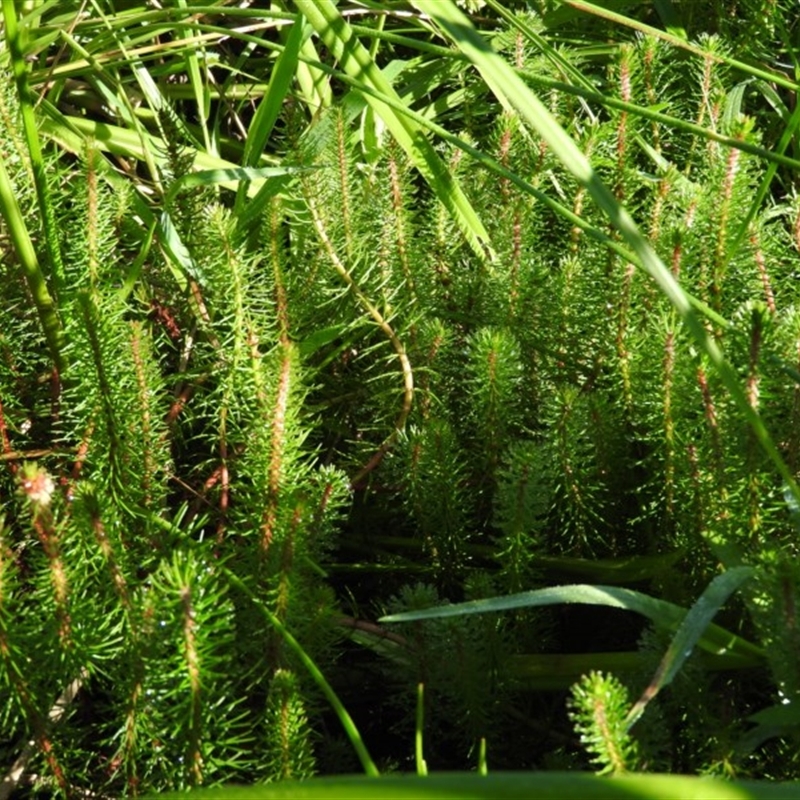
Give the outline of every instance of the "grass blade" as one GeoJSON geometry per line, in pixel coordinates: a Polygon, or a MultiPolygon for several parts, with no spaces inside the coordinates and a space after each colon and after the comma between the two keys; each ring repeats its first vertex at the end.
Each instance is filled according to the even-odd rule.
{"type": "MultiPolygon", "coordinates": [[[[280,635],[306,668],[336,713],[361,762],[367,776],[375,777],[380,774],[368,752],[355,724],[333,689],[315,663],[281,622],[239,577],[225,568],[225,573],[232,584],[249,598],[280,635]]],[[[258,787],[262,792],[264,787],[258,787]]]]}
{"type": "Polygon", "coordinates": [[[46,280],[42,272],[33,243],[16,199],[15,193],[3,159],[0,154],[0,212],[8,228],[9,234],[18,258],[22,276],[33,299],[51,356],[59,373],[63,374],[66,364],[63,354],[63,330],[57,314],[53,299],[48,290],[46,280]]]}
{"type": "Polygon", "coordinates": [[[715,577],[687,614],[667,650],[651,682],[628,714],[627,723],[628,729],[639,719],[649,702],[657,695],[660,690],[671,682],[700,639],[716,613],[727,600],[731,594],[754,574],[753,568],[747,567],[735,568],[715,577]]]}
{"type": "Polygon", "coordinates": [[[547,772],[494,772],[486,776],[466,773],[439,773],[423,777],[396,775],[372,779],[360,777],[340,777],[295,781],[287,781],[251,787],[218,787],[148,796],[165,800],[191,797],[195,800],[374,800],[379,797],[383,800],[532,800],[649,800],[800,800],[800,785],[795,783],[743,782],[685,776],[653,774],[623,775],[612,780],[585,773],[547,772]]]}
{"type": "MultiPolygon", "coordinates": [[[[197,51],[199,50],[205,62],[205,53],[202,42],[198,42],[197,49],[187,50],[184,57],[188,78],[194,94],[197,110],[197,118],[202,130],[204,145],[207,152],[217,154],[216,146],[210,135],[208,127],[208,120],[211,106],[209,88],[201,75],[200,62],[197,51]]],[[[190,27],[178,24],[175,29],[178,38],[190,38],[193,33],[190,27]]],[[[187,12],[187,5],[186,0],[178,0],[178,7],[187,12]]]]}
{"type": "MultiPolygon", "coordinates": [[[[301,16],[290,28],[283,51],[278,58],[271,75],[267,90],[260,102],[249,128],[243,154],[243,167],[257,167],[261,155],[268,141],[281,110],[299,63],[299,52],[305,38],[304,32],[305,24],[301,16]]],[[[237,209],[241,209],[246,200],[246,185],[240,187],[236,200],[237,209]]]]}
{"type": "MultiPolygon", "coordinates": [[[[674,629],[680,626],[687,614],[686,609],[674,604],[637,591],[619,587],[599,585],[576,584],[544,588],[543,589],[396,614],[380,618],[379,623],[404,622],[458,616],[466,614],[498,612],[526,608],[572,603],[605,606],[633,611],[647,617],[657,625],[669,629],[674,629]]],[[[747,656],[763,659],[764,655],[761,648],[718,626],[710,624],[698,641],[699,646],[713,654],[737,652],[747,656]]]]}
{"type": "Polygon", "coordinates": [[[25,59],[24,40],[27,31],[20,26],[13,0],[2,0],[2,8],[5,36],[18,95],[25,140],[29,152],[39,210],[41,215],[46,249],[50,264],[55,296],[64,281],[64,270],[60,247],[60,241],[50,200],[49,187],[34,109],[34,98],[28,81],[28,66],[25,59]]]}

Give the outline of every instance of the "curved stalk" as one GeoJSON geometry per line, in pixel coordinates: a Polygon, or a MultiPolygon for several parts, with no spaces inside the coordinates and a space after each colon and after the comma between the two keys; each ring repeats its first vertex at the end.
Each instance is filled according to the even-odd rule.
{"type": "Polygon", "coordinates": [[[404,428],[413,403],[414,387],[413,371],[405,347],[390,324],[377,308],[364,293],[339,257],[327,233],[324,223],[313,199],[308,195],[307,201],[315,229],[334,268],[352,292],[362,307],[366,310],[390,341],[399,359],[403,375],[404,390],[402,407],[395,423],[395,429],[379,448],[376,453],[352,481],[352,485],[358,485],[369,472],[374,469],[394,442],[397,436],[404,428]]]}

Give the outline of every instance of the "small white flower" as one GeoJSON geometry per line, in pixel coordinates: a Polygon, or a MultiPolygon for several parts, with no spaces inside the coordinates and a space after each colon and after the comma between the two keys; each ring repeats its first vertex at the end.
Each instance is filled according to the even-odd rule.
{"type": "Polygon", "coordinates": [[[50,504],[55,488],[54,482],[46,470],[39,468],[36,464],[26,463],[23,467],[21,479],[21,490],[28,498],[33,503],[39,506],[47,506],[50,504]]]}

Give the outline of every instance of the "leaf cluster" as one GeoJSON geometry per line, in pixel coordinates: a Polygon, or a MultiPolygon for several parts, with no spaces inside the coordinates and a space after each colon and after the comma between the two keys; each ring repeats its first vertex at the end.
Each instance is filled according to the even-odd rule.
{"type": "Polygon", "coordinates": [[[3,218],[0,313],[0,710],[5,758],[38,787],[68,795],[83,786],[112,795],[310,776],[323,761],[321,694],[333,704],[367,771],[376,771],[350,719],[313,662],[322,662],[368,720],[363,680],[384,681],[407,711],[419,683],[426,685],[430,764],[457,764],[487,737],[500,765],[583,764],[562,696],[571,683],[574,729],[602,770],[620,772],[658,763],[668,770],[793,778],[794,761],[779,763],[797,737],[798,667],[796,558],[800,413],[796,273],[800,208],[794,189],[795,84],[784,72],[793,25],[784,3],[739,3],[745,24],[734,31],[727,2],[643,4],[627,17],[591,4],[418,1],[354,6],[299,0],[265,9],[218,4],[82,11],[71,3],[19,9],[5,1],[0,102],[0,208],[3,218]],[[362,617],[527,590],[544,592],[501,617],[422,622],[394,634],[362,617]],[[646,753],[628,729],[649,702],[654,711],[684,725],[671,752],[646,753]],[[652,676],[640,625],[621,620],[633,608],[673,638],[652,676]],[[344,628],[384,659],[385,671],[342,658],[344,628]],[[707,692],[672,681],[697,643],[707,692]],[[618,617],[551,608],[578,598],[611,598],[618,617]],[[708,623],[739,585],[743,602],[727,609],[724,630],[708,623]],[[614,670],[643,695],[635,705],[614,670]]]}

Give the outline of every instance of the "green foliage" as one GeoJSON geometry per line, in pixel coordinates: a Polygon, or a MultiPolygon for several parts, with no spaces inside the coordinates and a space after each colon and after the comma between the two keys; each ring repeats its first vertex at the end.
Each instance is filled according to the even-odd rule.
{"type": "Polygon", "coordinates": [[[268,774],[278,780],[305,778],[311,777],[314,773],[314,759],[310,744],[310,733],[307,716],[303,707],[303,702],[296,677],[288,670],[278,670],[275,675],[271,684],[268,698],[265,729],[268,737],[267,749],[269,762],[268,774]]]}
{"type": "Polygon", "coordinates": [[[497,539],[495,557],[501,566],[501,577],[505,586],[512,592],[519,591],[533,583],[537,553],[543,552],[545,543],[537,541],[537,533],[544,534],[546,514],[550,504],[552,478],[545,463],[546,452],[542,446],[534,442],[521,442],[507,450],[507,462],[500,471],[493,517],[493,525],[500,533],[497,539]]]}
{"type": "MultiPolygon", "coordinates": [[[[172,139],[163,176],[165,208],[178,245],[146,253],[130,291],[121,289],[136,210],[134,191],[114,191],[104,178],[98,149],[90,143],[81,162],[52,169],[50,192],[63,229],[64,277],[58,296],[65,368],[56,372],[23,354],[39,347],[11,251],[4,260],[4,279],[14,288],[3,297],[4,354],[2,427],[6,473],[2,492],[7,521],[3,531],[3,712],[8,743],[32,739],[49,776],[43,783],[64,793],[81,783],[117,793],[182,787],[255,776],[265,779],[311,774],[313,764],[300,689],[286,677],[297,663],[268,624],[254,627],[253,610],[220,570],[223,565],[254,585],[278,618],[309,638],[308,651],[326,652],[335,638],[328,623],[332,599],[315,578],[350,490],[343,472],[319,463],[304,426],[304,367],[289,334],[290,316],[274,302],[282,290],[281,258],[270,261],[241,241],[229,212],[205,189],[179,188],[193,161],[163,117],[162,128],[172,139]],[[53,728],[53,702],[67,686],[73,686],[69,723],[53,728]],[[291,717],[282,729],[273,724],[281,713],[291,717]]],[[[15,178],[25,188],[24,169],[15,178]]]]}
{"type": "MultiPolygon", "coordinates": [[[[674,747],[653,757],[662,770],[789,779],[795,777],[800,677],[796,613],[800,445],[798,239],[795,82],[786,75],[795,28],[788,2],[514,3],[429,0],[357,8],[318,0],[258,8],[122,5],[89,15],[78,3],[23,6],[4,0],[3,86],[0,95],[0,504],[0,745],[13,788],[28,774],[36,791],[133,795],[235,781],[264,783],[311,776],[340,746],[321,709],[330,702],[368,773],[378,772],[332,684],[352,703],[368,740],[399,730],[410,753],[415,692],[424,684],[425,757],[430,767],[474,765],[470,752],[488,740],[489,762],[501,768],[585,767],[569,721],[600,768],[617,773],[651,766],[645,734],[639,751],[628,729],[645,705],[673,725],[674,747]],[[368,621],[377,611],[418,615],[396,632],[368,621]],[[379,669],[342,637],[345,628],[381,658],[379,669]],[[613,610],[639,610],[655,631],[620,621],[613,610]],[[457,618],[465,598],[473,609],[513,613],[457,618]],[[545,691],[574,684],[571,706],[545,691]],[[599,617],[582,617],[572,604],[599,605],[599,617]],[[676,678],[697,669],[699,692],[676,678]],[[710,620],[740,584],[717,627],[710,620]],[[655,664],[648,646],[668,634],[655,664]]],[[[656,777],[635,791],[666,792],[656,777]]]]}
{"type": "Polygon", "coordinates": [[[615,677],[592,671],[571,689],[571,709],[570,714],[582,743],[592,755],[592,761],[602,767],[601,775],[606,773],[616,775],[635,769],[637,765],[636,744],[627,730],[626,713],[629,703],[628,692],[615,677]]]}

